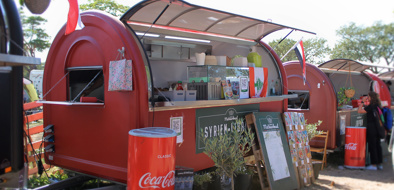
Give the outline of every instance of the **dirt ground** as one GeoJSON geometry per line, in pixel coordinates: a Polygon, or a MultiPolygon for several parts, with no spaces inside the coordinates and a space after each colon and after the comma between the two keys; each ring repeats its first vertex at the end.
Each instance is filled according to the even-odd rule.
{"type": "Polygon", "coordinates": [[[343,167],[343,159],[342,155],[333,153],[328,156],[328,165],[325,169],[320,171],[319,176],[315,183],[309,186],[304,188],[313,190],[318,189],[340,189],[349,190],[358,189],[367,190],[371,189],[376,190],[394,190],[394,166],[392,162],[392,158],[391,153],[385,152],[383,160],[383,170],[372,171],[368,170],[354,169],[348,169],[343,167]]]}

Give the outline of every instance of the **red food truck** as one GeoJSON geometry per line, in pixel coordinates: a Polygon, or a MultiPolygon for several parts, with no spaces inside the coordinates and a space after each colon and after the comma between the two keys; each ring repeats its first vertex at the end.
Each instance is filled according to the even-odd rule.
{"type": "Polygon", "coordinates": [[[213,161],[202,152],[199,130],[208,138],[224,134],[227,130],[231,130],[230,122],[250,112],[257,111],[283,112],[287,110],[286,99],[293,96],[287,95],[287,80],[281,61],[271,47],[260,40],[272,32],[284,29],[307,32],[302,30],[252,18],[190,4],[183,1],[157,0],[149,0],[138,3],[123,15],[119,20],[105,13],[94,11],[83,12],[81,16],[85,28],[64,36],[65,26],[59,31],[50,49],[45,67],[43,89],[44,117],[45,127],[51,132],[46,133],[46,161],[51,164],[75,171],[124,183],[127,178],[128,132],[132,129],[151,127],[170,127],[177,131],[176,165],[190,167],[197,171],[213,166],[213,161]],[[224,80],[232,85],[233,96],[242,90],[242,78],[249,82],[251,69],[241,61],[239,67],[234,67],[229,58],[234,57],[246,57],[254,48],[261,58],[265,74],[257,85],[266,90],[257,97],[249,96],[245,97],[235,96],[223,99],[221,89],[224,80]],[[132,80],[125,81],[132,84],[132,89],[117,91],[109,91],[111,61],[123,59],[131,60],[132,68],[132,80]],[[205,65],[196,65],[196,54],[206,54],[205,65]],[[180,91],[171,91],[179,81],[186,90],[180,91]],[[225,62],[219,61],[224,57],[225,62]]]}
{"type": "MultiPolygon", "coordinates": [[[[364,114],[357,114],[357,99],[368,94],[371,89],[379,93],[383,106],[391,106],[391,99],[389,91],[384,82],[375,75],[364,70],[377,65],[371,65],[347,59],[334,59],[321,64],[317,66],[307,63],[306,66],[306,79],[305,86],[303,83],[301,67],[299,62],[295,61],[283,63],[287,75],[288,85],[288,94],[298,94],[298,98],[292,98],[288,99],[288,110],[304,113],[308,123],[314,123],[321,119],[323,122],[317,129],[324,130],[330,133],[327,146],[328,149],[334,149],[344,145],[345,126],[362,126],[366,124],[364,114]],[[338,105],[338,99],[337,94],[342,87],[353,87],[355,90],[354,99],[342,105],[338,105]]],[[[323,146],[324,142],[320,139],[313,139],[310,146],[323,146]]]]}

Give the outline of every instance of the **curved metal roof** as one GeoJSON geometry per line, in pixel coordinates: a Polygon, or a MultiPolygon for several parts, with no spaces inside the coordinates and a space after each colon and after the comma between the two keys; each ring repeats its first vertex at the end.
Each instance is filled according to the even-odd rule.
{"type": "Polygon", "coordinates": [[[138,28],[136,30],[153,32],[162,33],[171,29],[185,31],[183,32],[197,33],[209,35],[218,35],[255,41],[259,41],[265,36],[273,32],[284,29],[291,29],[308,33],[315,34],[315,33],[266,21],[256,19],[221,11],[195,5],[193,5],[181,0],[147,0],[141,2],[133,7],[121,17],[121,20],[127,22],[133,29],[138,28]]]}

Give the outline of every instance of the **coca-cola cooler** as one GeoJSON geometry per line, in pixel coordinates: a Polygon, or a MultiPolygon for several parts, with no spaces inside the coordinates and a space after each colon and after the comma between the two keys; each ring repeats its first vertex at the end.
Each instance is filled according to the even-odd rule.
{"type": "Polygon", "coordinates": [[[345,130],[345,154],[344,165],[346,168],[359,169],[365,168],[366,154],[366,127],[361,127],[347,126],[345,130]]]}
{"type": "Polygon", "coordinates": [[[170,128],[158,127],[150,127],[146,128],[142,128],[129,131],[128,162],[127,187],[128,190],[143,189],[173,190],[175,186],[175,164],[176,142],[176,132],[170,128]]]}

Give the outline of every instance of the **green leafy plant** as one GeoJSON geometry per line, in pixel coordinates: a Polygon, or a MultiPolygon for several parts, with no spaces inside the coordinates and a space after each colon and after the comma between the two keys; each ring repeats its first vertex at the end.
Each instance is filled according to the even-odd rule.
{"type": "Polygon", "coordinates": [[[204,183],[206,183],[211,182],[212,178],[211,174],[208,172],[209,173],[198,174],[194,174],[193,179],[193,180],[196,185],[196,186],[201,187],[202,187],[204,183]]]}
{"type": "Polygon", "coordinates": [[[346,89],[347,90],[353,89],[354,91],[354,87],[341,87],[337,94],[337,97],[339,106],[341,106],[347,104],[351,99],[351,97],[347,97],[345,93],[346,89]]]}
{"type": "Polygon", "coordinates": [[[63,172],[62,170],[58,170],[54,172],[49,176],[49,179],[47,175],[43,175],[39,176],[34,175],[28,179],[28,187],[30,188],[34,188],[49,184],[51,183],[51,180],[58,181],[63,180],[68,178],[68,175],[64,173],[63,172]]]}
{"type": "Polygon", "coordinates": [[[319,135],[323,133],[323,131],[321,130],[317,130],[317,126],[320,126],[322,122],[321,120],[317,120],[319,121],[315,123],[307,123],[307,120],[305,120],[306,125],[306,129],[308,136],[309,140],[310,140],[317,135],[319,135]]]}
{"type": "Polygon", "coordinates": [[[247,128],[244,122],[244,119],[238,119],[231,124],[231,130],[220,136],[212,138],[206,138],[203,136],[203,132],[199,133],[202,135],[203,143],[205,144],[205,148],[204,153],[210,157],[214,162],[217,168],[215,172],[217,174],[220,176],[224,176],[230,179],[232,188],[234,190],[234,182],[233,177],[243,171],[241,168],[245,166],[244,155],[252,149],[254,138],[254,134],[251,130],[247,128]]]}

